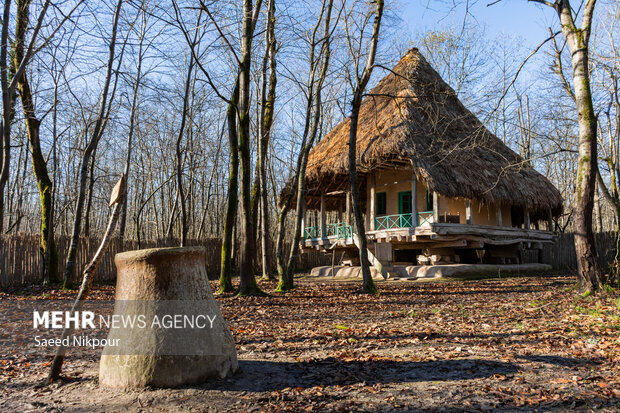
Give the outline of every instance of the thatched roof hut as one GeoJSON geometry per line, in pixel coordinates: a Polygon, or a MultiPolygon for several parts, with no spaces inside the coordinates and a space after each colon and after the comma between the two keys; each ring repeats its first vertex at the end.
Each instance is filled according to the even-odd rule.
{"type": "MultiPolygon", "coordinates": [[[[357,168],[361,178],[362,200],[365,192],[364,179],[367,173],[375,169],[413,168],[418,178],[425,182],[428,189],[446,197],[474,199],[489,204],[499,203],[527,208],[534,217],[547,217],[550,209],[557,215],[561,210],[563,200],[558,190],[544,177],[488,130],[475,115],[465,108],[451,89],[415,48],[409,51],[386,77],[368,93],[361,106],[357,142],[357,168]]],[[[348,186],[348,147],[350,119],[347,118],[326,135],[310,152],[306,174],[308,208],[317,208],[319,191],[335,194],[348,186]]],[[[337,198],[331,197],[331,209],[336,209],[337,198]]]]}

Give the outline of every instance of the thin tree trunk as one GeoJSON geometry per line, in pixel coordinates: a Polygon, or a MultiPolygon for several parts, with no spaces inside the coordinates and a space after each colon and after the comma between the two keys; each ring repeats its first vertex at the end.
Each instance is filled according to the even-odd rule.
{"type": "MultiPolygon", "coordinates": [[[[41,204],[41,225],[40,252],[44,261],[42,278],[44,283],[59,282],[58,269],[58,255],[51,226],[52,198],[52,183],[49,177],[46,161],[41,149],[40,136],[40,121],[36,118],[33,100],[29,82],[25,71],[23,71],[17,82],[29,140],[35,178],[39,192],[41,204]]],[[[25,34],[28,29],[30,0],[19,0],[17,4],[17,15],[14,58],[14,64],[16,68],[24,57],[25,34]]]]}
{"type": "Polygon", "coordinates": [[[83,233],[85,237],[90,237],[90,214],[94,189],[95,175],[95,168],[96,152],[96,148],[91,157],[90,166],[89,180],[87,196],[86,207],[84,214],[84,229],[83,233]]]}
{"type": "MultiPolygon", "coordinates": [[[[0,125],[0,131],[1,135],[0,140],[1,157],[0,170],[0,235],[4,232],[4,225],[5,211],[4,201],[5,189],[9,179],[11,150],[10,145],[10,134],[15,102],[15,93],[9,90],[8,76],[9,66],[13,64],[8,62],[8,46],[9,48],[8,34],[9,24],[2,24],[2,30],[0,40],[0,81],[2,93],[2,106],[3,104],[2,119],[0,125]]],[[[5,1],[3,15],[3,22],[8,22],[10,17],[10,11],[11,1],[5,1]]]]}
{"type": "Polygon", "coordinates": [[[321,114],[321,96],[323,87],[330,61],[330,31],[331,13],[333,5],[333,0],[329,0],[323,3],[322,9],[312,35],[310,55],[310,80],[308,84],[306,114],[301,150],[297,162],[297,169],[293,183],[295,188],[291,190],[290,196],[280,212],[279,221],[278,244],[276,248],[278,261],[278,269],[280,281],[276,291],[284,291],[294,288],[294,273],[298,255],[301,236],[301,226],[304,210],[305,174],[309,153],[317,136],[321,114]],[[297,198],[294,233],[287,264],[284,269],[281,262],[284,222],[293,194],[297,198]],[[315,81],[317,66],[315,60],[316,37],[323,15],[325,16],[323,21],[324,25],[321,51],[322,61],[318,77],[315,81]]]}
{"type": "Polygon", "coordinates": [[[118,0],[115,8],[112,31],[109,48],[109,53],[104,84],[101,99],[101,103],[91,139],[88,143],[84,151],[79,172],[79,187],[71,239],[70,245],[68,251],[63,283],[65,284],[72,279],[75,269],[75,257],[77,249],[77,244],[81,229],[82,213],[85,199],[86,185],[88,178],[88,166],[91,156],[97,147],[105,126],[106,109],[108,104],[108,96],[113,70],[112,71],[115,55],[116,39],[121,7],[124,0],[118,0]]]}
{"type": "Polygon", "coordinates": [[[235,220],[237,212],[238,194],[238,170],[239,166],[237,132],[237,125],[236,107],[239,95],[238,82],[236,82],[228,108],[227,114],[229,146],[230,154],[230,165],[228,185],[227,204],[224,227],[224,231],[221,252],[220,293],[230,292],[234,291],[232,283],[232,276],[233,270],[231,253],[233,241],[233,233],[235,220]]]}
{"type": "MultiPolygon", "coordinates": [[[[129,128],[127,140],[127,154],[123,173],[128,182],[131,163],[132,147],[136,121],[139,90],[142,78],[143,46],[146,28],[146,13],[143,13],[142,30],[139,43],[138,56],[138,63],[136,73],[136,80],[133,88],[131,106],[130,111],[129,128]]],[[[123,241],[126,229],[126,219],[128,204],[128,202],[124,202],[121,207],[119,227],[119,237],[121,242],[123,241]]]]}
{"type": "Polygon", "coordinates": [[[356,231],[359,239],[360,260],[363,279],[363,286],[362,291],[368,293],[376,293],[376,288],[370,270],[370,264],[368,258],[367,243],[359,196],[359,186],[357,172],[356,152],[357,140],[357,132],[359,113],[363,95],[373,70],[379,33],[383,11],[383,0],[376,0],[376,9],[370,48],[366,64],[361,77],[357,79],[357,83],[352,102],[352,110],[350,118],[349,151],[348,157],[349,163],[349,177],[356,231]]]}
{"type": "MultiPolygon", "coordinates": [[[[183,105],[181,123],[176,143],[176,157],[177,163],[176,167],[177,175],[177,182],[181,213],[181,234],[180,245],[181,247],[186,246],[188,229],[185,196],[183,186],[183,179],[182,168],[183,158],[181,149],[181,145],[186,123],[188,112],[189,96],[191,83],[192,73],[194,69],[194,63],[193,54],[191,54],[184,91],[183,105]]],[[[198,31],[196,31],[197,36],[198,31]]]]}
{"type": "Polygon", "coordinates": [[[261,251],[261,264],[263,278],[270,279],[275,279],[270,268],[269,256],[268,252],[269,244],[269,227],[268,190],[266,173],[267,165],[267,155],[274,116],[274,108],[276,96],[276,86],[277,82],[275,54],[276,50],[275,27],[275,0],[269,0],[268,7],[266,38],[267,50],[263,64],[262,96],[261,109],[262,127],[259,142],[259,163],[260,210],[261,212],[260,229],[261,251]],[[269,62],[269,88],[267,93],[266,89],[266,70],[267,62],[269,62]]]}

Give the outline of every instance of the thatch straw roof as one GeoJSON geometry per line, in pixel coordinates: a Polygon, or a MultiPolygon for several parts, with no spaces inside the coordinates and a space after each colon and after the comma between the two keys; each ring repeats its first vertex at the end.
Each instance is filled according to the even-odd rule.
{"type": "MultiPolygon", "coordinates": [[[[548,180],[485,128],[478,118],[462,105],[454,92],[416,49],[411,49],[385,78],[368,93],[361,106],[357,140],[357,168],[363,179],[365,174],[377,168],[413,167],[418,177],[425,181],[429,189],[447,197],[460,197],[492,203],[525,207],[543,217],[550,209],[559,214],[563,202],[560,193],[548,180]]],[[[348,147],[350,119],[347,118],[324,137],[312,150],[309,156],[306,178],[310,203],[319,189],[327,192],[345,188],[348,174],[348,147]]]]}

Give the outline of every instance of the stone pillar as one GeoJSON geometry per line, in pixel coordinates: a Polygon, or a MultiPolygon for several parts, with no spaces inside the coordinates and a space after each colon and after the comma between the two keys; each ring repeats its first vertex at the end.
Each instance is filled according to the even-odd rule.
{"type": "Polygon", "coordinates": [[[99,381],[101,386],[122,389],[134,389],[148,387],[172,387],[203,382],[211,378],[223,378],[232,374],[238,367],[234,339],[211,292],[205,266],[205,249],[201,247],[160,248],[126,252],[115,255],[117,276],[114,317],[137,320],[133,326],[111,325],[107,342],[100,360],[99,381]],[[179,315],[183,320],[183,325],[173,326],[165,322],[179,315]],[[187,320],[193,320],[194,324],[185,324],[187,320]]]}

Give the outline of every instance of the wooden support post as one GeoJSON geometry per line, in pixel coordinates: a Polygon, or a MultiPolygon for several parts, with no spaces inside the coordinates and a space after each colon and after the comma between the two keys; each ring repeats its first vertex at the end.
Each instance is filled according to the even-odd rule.
{"type": "Polygon", "coordinates": [[[439,207],[438,194],[435,192],[433,192],[433,221],[434,223],[438,223],[439,221],[439,207]]]}
{"type": "Polygon", "coordinates": [[[321,237],[325,237],[326,235],[326,226],[325,197],[325,193],[322,189],[321,193],[320,202],[320,225],[321,237]]]}
{"type": "Polygon", "coordinates": [[[302,239],[305,239],[305,230],[306,214],[305,201],[305,197],[302,197],[301,202],[301,225],[302,239]]]}
{"type": "Polygon", "coordinates": [[[464,202],[466,202],[466,222],[468,225],[472,225],[473,223],[473,217],[471,204],[471,200],[468,199],[464,202]]]}
{"type": "Polygon", "coordinates": [[[524,225],[525,229],[529,230],[531,226],[530,220],[530,216],[529,211],[526,207],[524,210],[524,225]]]}
{"type": "Polygon", "coordinates": [[[497,225],[499,226],[503,226],[502,219],[502,208],[500,203],[499,205],[498,203],[496,212],[497,214],[497,225]]]}
{"type": "Polygon", "coordinates": [[[351,221],[351,196],[350,191],[347,191],[346,194],[346,223],[347,225],[351,225],[352,224],[351,221]]]}
{"type": "Polygon", "coordinates": [[[414,169],[412,172],[411,196],[412,206],[411,205],[412,216],[412,226],[415,228],[417,225],[417,214],[416,203],[417,181],[417,177],[414,169]]]}
{"type": "Polygon", "coordinates": [[[369,227],[370,231],[375,231],[376,203],[376,180],[375,173],[371,171],[369,178],[370,190],[370,194],[369,223],[369,227]]]}
{"type": "Polygon", "coordinates": [[[548,212],[547,231],[554,231],[553,218],[552,212],[550,209],[548,212]]]}

